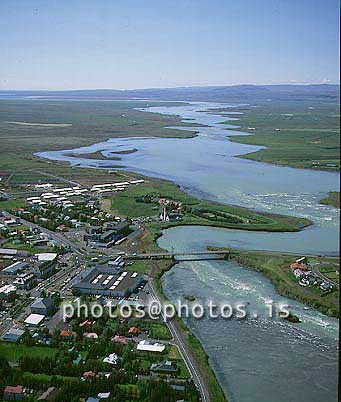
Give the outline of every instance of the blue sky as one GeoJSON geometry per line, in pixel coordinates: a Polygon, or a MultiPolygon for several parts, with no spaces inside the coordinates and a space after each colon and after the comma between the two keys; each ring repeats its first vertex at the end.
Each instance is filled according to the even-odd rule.
{"type": "Polygon", "coordinates": [[[339,82],[339,0],[57,0],[0,0],[0,89],[48,89],[137,88],[209,85],[339,82]]]}

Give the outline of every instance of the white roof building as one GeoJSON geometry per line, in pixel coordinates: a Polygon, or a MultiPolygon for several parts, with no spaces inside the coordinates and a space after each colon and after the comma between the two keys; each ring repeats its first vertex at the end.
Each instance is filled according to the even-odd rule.
{"type": "Polygon", "coordinates": [[[24,322],[24,324],[28,325],[37,326],[43,321],[45,317],[44,315],[36,314],[30,314],[26,319],[24,322]]]}
{"type": "Polygon", "coordinates": [[[165,349],[165,345],[158,343],[153,343],[146,340],[143,340],[138,343],[137,348],[138,351],[142,351],[159,352],[163,352],[165,349]]]}
{"type": "Polygon", "coordinates": [[[39,254],[35,254],[35,256],[38,260],[40,262],[53,261],[57,258],[58,254],[56,253],[37,253],[39,254]]]}
{"type": "Polygon", "coordinates": [[[17,289],[16,286],[8,284],[9,285],[4,285],[4,286],[0,288],[0,294],[1,294],[6,297],[12,293],[16,292],[17,289]]]}
{"type": "Polygon", "coordinates": [[[112,365],[116,365],[118,360],[118,358],[117,354],[113,353],[111,354],[107,357],[106,356],[103,360],[104,363],[108,363],[112,365]]]}

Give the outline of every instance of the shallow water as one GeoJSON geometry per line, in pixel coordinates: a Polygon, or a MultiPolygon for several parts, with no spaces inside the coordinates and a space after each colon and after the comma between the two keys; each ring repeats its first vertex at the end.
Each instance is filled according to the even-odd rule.
{"type": "MultiPolygon", "coordinates": [[[[314,226],[300,233],[299,240],[309,251],[315,250],[320,253],[338,253],[338,212],[335,208],[319,204],[319,200],[325,196],[327,192],[338,188],[339,174],[335,173],[290,168],[271,165],[238,158],[235,156],[257,150],[259,147],[229,142],[226,136],[232,134],[226,127],[235,127],[220,123],[228,117],[213,115],[200,110],[224,105],[201,103],[191,106],[155,107],[147,109],[154,112],[178,114],[182,117],[211,127],[198,127],[186,129],[199,131],[199,136],[189,139],[159,138],[136,138],[112,139],[86,147],[63,151],[42,152],[37,155],[56,160],[68,161],[72,164],[87,167],[108,167],[121,164],[127,169],[148,175],[172,180],[180,185],[187,191],[199,197],[221,202],[239,205],[258,210],[306,217],[314,221],[314,226]],[[97,160],[73,157],[72,153],[87,153],[101,150],[105,156],[118,156],[110,152],[135,149],[139,151],[128,154],[121,154],[122,161],[97,160]]],[[[286,247],[292,238],[292,247],[296,247],[297,236],[291,234],[286,241],[286,247]]],[[[251,232],[250,239],[255,236],[251,232]]],[[[282,238],[288,238],[285,233],[282,238]]]]}
{"type": "MultiPolygon", "coordinates": [[[[245,160],[235,157],[261,148],[230,142],[225,136],[239,134],[233,130],[239,122],[226,116],[220,116],[205,112],[207,108],[222,107],[227,105],[201,102],[186,106],[152,107],[145,111],[177,115],[209,127],[186,128],[200,133],[196,138],[188,139],[137,138],[116,139],[72,150],[40,153],[41,156],[56,160],[67,160],[73,164],[88,167],[108,167],[119,164],[115,161],[97,161],[69,156],[72,152],[85,153],[99,150],[110,157],[111,152],[136,148],[137,152],[123,155],[120,163],[130,170],[175,181],[187,191],[202,198],[244,206],[258,210],[304,216],[314,221],[315,225],[297,233],[274,233],[250,232],[204,227],[178,227],[167,230],[159,240],[159,246],[169,250],[203,250],[208,245],[287,251],[301,253],[338,254],[338,210],[319,204],[319,200],[329,191],[338,189],[339,174],[282,167],[245,160]],[[232,124],[220,124],[229,119],[232,124]]],[[[246,301],[255,309],[264,309],[264,301],[270,299],[289,304],[304,322],[298,325],[276,320],[250,319],[243,321],[219,319],[188,320],[188,324],[200,339],[207,352],[220,382],[232,401],[247,402],[331,402],[337,400],[337,350],[338,320],[326,317],[312,309],[308,309],[300,303],[278,296],[270,282],[260,274],[243,268],[232,262],[220,261],[180,262],[164,276],[164,288],[168,297],[173,300],[186,294],[193,294],[200,300],[214,299],[215,302],[246,301]]]]}

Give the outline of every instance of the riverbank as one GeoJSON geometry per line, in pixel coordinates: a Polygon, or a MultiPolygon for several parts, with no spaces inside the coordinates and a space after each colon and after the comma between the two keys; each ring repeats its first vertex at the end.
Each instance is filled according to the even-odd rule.
{"type": "Polygon", "coordinates": [[[128,188],[124,192],[116,194],[110,198],[110,211],[121,216],[128,216],[132,218],[141,217],[156,217],[156,221],[153,224],[157,226],[159,230],[181,225],[192,225],[218,227],[251,231],[282,232],[297,232],[313,223],[308,219],[282,215],[251,211],[245,208],[201,200],[185,192],[175,183],[159,179],[149,178],[145,177],[146,181],[143,185],[128,188]],[[163,199],[171,200],[181,204],[181,211],[182,219],[171,222],[161,222],[157,218],[162,206],[158,201],[163,199]]]}
{"type": "MultiPolygon", "coordinates": [[[[209,392],[210,398],[210,402],[227,402],[228,399],[226,398],[221,386],[217,379],[216,375],[210,365],[208,356],[199,340],[187,326],[182,319],[176,317],[171,320],[181,334],[181,338],[184,346],[193,357],[209,392]]],[[[159,297],[162,301],[170,303],[164,292],[162,282],[162,278],[165,273],[172,269],[176,263],[175,259],[171,261],[164,260],[160,261],[149,261],[150,269],[148,273],[152,278],[155,290],[157,291],[159,297]]],[[[145,232],[141,238],[137,240],[137,246],[140,251],[152,249],[155,252],[160,252],[165,251],[157,245],[157,240],[160,235],[160,232],[156,231],[151,227],[148,226],[145,232]]]]}
{"type": "MultiPolygon", "coordinates": [[[[229,137],[230,141],[246,144],[264,146],[267,148],[238,156],[241,158],[290,167],[329,171],[340,171],[339,117],[338,102],[330,102],[318,103],[307,100],[298,102],[289,101],[258,103],[249,107],[245,106],[232,110],[240,112],[237,130],[250,135],[234,135],[229,137]]],[[[225,109],[220,109],[221,116],[227,116],[223,113],[225,109]]],[[[231,111],[231,109],[226,109],[225,111],[231,111]]]]}
{"type": "MultiPolygon", "coordinates": [[[[230,251],[229,259],[230,259],[247,268],[261,273],[271,281],[275,288],[278,294],[301,302],[318,310],[324,314],[333,317],[339,317],[339,309],[338,290],[328,293],[313,287],[302,287],[298,284],[298,280],[293,274],[290,265],[301,255],[289,254],[279,252],[251,251],[231,249],[226,249],[230,251]]],[[[327,257],[322,257],[317,256],[308,258],[312,266],[319,264],[330,264],[331,261],[339,264],[339,259],[327,257]]],[[[209,248],[214,250],[214,246],[209,248]]]]}
{"type": "Polygon", "coordinates": [[[103,151],[95,151],[97,152],[85,153],[71,153],[67,155],[78,158],[83,158],[97,160],[115,160],[117,161],[122,159],[118,157],[109,156],[109,157],[103,155],[102,152],[103,151]]]}
{"type": "Polygon", "coordinates": [[[330,205],[335,207],[336,208],[340,209],[340,192],[329,192],[327,197],[321,200],[320,201],[321,204],[330,205]]]}

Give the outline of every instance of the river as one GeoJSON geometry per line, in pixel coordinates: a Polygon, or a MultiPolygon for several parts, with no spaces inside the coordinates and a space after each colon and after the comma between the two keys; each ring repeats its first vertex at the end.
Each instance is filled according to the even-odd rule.
{"type": "MultiPolygon", "coordinates": [[[[87,167],[110,167],[114,162],[73,157],[71,153],[87,153],[101,150],[105,156],[118,156],[111,152],[134,149],[138,152],[120,155],[122,167],[151,176],[173,180],[188,192],[202,198],[244,206],[257,210],[307,217],[313,221],[314,225],[296,233],[273,233],[251,232],[205,227],[179,227],[166,230],[158,241],[161,247],[170,250],[202,250],[208,245],[286,251],[299,253],[338,254],[338,211],[332,207],[319,204],[319,200],[329,191],[339,189],[339,175],[335,173],[288,168],[246,160],[236,157],[261,148],[232,142],[226,136],[240,134],[236,129],[237,115],[216,115],[211,113],[213,108],[230,107],[231,113],[237,105],[202,102],[198,102],[183,106],[153,107],[141,110],[148,112],[179,115],[188,122],[198,123],[205,126],[185,129],[198,131],[198,136],[189,139],[159,138],[116,138],[89,146],[70,150],[45,152],[38,155],[51,159],[68,161],[72,164],[87,167]]],[[[299,326],[268,319],[227,320],[223,319],[188,319],[187,323],[202,342],[220,382],[230,401],[249,402],[333,402],[337,400],[338,339],[338,320],[327,317],[312,309],[308,309],[302,304],[277,295],[271,283],[260,274],[246,269],[233,262],[220,261],[180,262],[163,277],[164,291],[172,301],[189,293],[201,301],[229,302],[246,301],[258,311],[264,309],[264,301],[271,299],[281,303],[290,304],[292,312],[296,313],[304,320],[299,326]]]]}

